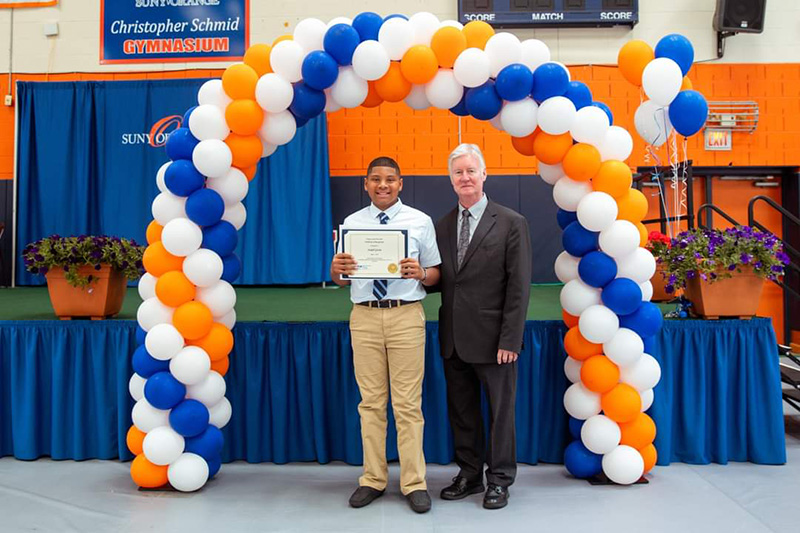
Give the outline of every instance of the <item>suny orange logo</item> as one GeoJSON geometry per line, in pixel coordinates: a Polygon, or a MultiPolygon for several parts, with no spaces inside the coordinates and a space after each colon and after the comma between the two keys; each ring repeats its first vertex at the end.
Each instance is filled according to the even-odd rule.
{"type": "Polygon", "coordinates": [[[123,133],[121,137],[121,143],[124,145],[136,145],[147,144],[152,147],[159,148],[164,146],[170,134],[182,126],[182,115],[170,115],[160,119],[154,123],[148,133],[123,133]]]}

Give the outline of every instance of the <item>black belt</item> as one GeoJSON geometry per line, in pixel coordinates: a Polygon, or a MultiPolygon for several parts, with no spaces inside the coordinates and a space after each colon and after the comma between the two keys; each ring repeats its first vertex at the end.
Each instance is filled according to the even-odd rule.
{"type": "Polygon", "coordinates": [[[366,307],[383,309],[392,308],[415,303],[419,303],[417,301],[395,300],[387,299],[376,301],[375,300],[369,301],[359,302],[355,305],[367,306],[366,307]]]}

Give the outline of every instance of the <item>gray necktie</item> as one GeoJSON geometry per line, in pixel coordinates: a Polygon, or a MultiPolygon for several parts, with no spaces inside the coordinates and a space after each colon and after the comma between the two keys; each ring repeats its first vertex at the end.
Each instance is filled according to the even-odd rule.
{"type": "Polygon", "coordinates": [[[462,220],[457,247],[457,251],[458,267],[460,268],[466,254],[470,240],[470,214],[469,210],[465,209],[462,212],[462,220]]]}

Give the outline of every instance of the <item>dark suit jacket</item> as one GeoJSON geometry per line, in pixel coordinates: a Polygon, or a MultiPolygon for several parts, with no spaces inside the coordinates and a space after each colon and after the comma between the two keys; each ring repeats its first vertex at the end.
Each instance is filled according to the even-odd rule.
{"type": "Polygon", "coordinates": [[[455,350],[462,360],[469,363],[496,363],[498,348],[520,353],[522,346],[524,326],[528,309],[531,275],[531,248],[528,224],[523,216],[490,200],[471,240],[461,268],[457,267],[457,232],[458,206],[436,223],[437,240],[442,260],[439,288],[442,294],[442,304],[439,315],[439,334],[442,357],[450,358],[455,350]]]}

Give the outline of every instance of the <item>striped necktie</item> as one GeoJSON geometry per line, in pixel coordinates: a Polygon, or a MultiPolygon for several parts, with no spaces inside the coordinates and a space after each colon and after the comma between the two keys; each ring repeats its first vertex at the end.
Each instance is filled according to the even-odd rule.
{"type": "MultiPolygon", "coordinates": [[[[387,293],[388,289],[388,280],[384,279],[377,279],[373,281],[373,288],[372,292],[376,299],[379,301],[384,299],[387,293]]],[[[378,217],[380,224],[384,225],[388,224],[389,218],[384,212],[378,213],[378,217]]]]}

